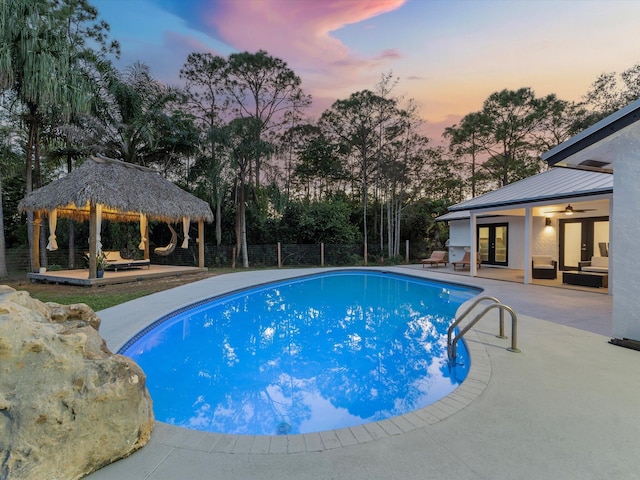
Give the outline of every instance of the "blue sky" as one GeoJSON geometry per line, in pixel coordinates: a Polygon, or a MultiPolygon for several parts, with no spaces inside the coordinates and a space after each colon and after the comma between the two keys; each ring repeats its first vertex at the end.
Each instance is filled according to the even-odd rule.
{"type": "Polygon", "coordinates": [[[391,71],[400,81],[394,93],[416,99],[431,136],[438,136],[444,127],[455,124],[465,114],[479,110],[489,94],[507,88],[531,87],[538,96],[555,93],[564,100],[579,100],[600,73],[622,71],[640,62],[640,42],[637,37],[640,1],[632,0],[274,0],[92,0],[102,16],[111,26],[112,36],[121,42],[122,56],[117,66],[124,67],[138,60],[149,65],[155,77],[169,84],[180,84],[179,72],[189,53],[196,51],[224,55],[235,52],[264,50],[286,62],[302,78],[302,88],[314,98],[313,115],[317,115],[335,101],[361,89],[374,89],[382,74],[391,71]]]}

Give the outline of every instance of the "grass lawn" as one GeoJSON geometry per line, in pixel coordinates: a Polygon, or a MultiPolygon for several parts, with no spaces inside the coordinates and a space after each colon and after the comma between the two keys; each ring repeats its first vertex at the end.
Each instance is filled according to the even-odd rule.
{"type": "Polygon", "coordinates": [[[42,283],[33,283],[27,279],[25,275],[13,276],[0,282],[17,290],[26,291],[34,298],[44,302],[54,302],[67,305],[78,303],[85,303],[95,311],[102,310],[141,297],[207,278],[221,273],[209,271],[201,273],[152,279],[128,283],[93,287],[88,287],[42,283]]]}

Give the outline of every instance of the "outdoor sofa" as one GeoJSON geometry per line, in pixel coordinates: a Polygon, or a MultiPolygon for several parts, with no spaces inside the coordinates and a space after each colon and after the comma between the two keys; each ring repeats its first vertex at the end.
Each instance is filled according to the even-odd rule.
{"type": "Polygon", "coordinates": [[[580,271],[596,273],[608,273],[609,265],[609,257],[599,256],[593,256],[590,261],[583,261],[579,262],[579,269],[580,271]]]}

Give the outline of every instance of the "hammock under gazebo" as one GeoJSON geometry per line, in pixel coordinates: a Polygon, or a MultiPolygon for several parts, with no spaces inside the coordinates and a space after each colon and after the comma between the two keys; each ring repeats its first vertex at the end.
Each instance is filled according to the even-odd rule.
{"type": "Polygon", "coordinates": [[[171,254],[175,249],[177,245],[178,238],[177,237],[177,233],[169,223],[168,226],[172,234],[170,242],[167,246],[161,247],[157,247],[154,249],[154,253],[160,256],[167,256],[171,254]]]}

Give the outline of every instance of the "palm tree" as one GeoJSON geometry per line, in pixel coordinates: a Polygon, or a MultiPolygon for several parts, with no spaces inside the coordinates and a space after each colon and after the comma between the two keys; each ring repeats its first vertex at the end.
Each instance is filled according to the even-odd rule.
{"type": "MultiPolygon", "coordinates": [[[[25,181],[27,194],[33,189],[34,175],[36,186],[40,186],[41,131],[46,114],[54,110],[62,117],[67,117],[76,112],[88,111],[89,106],[91,81],[85,69],[86,62],[96,58],[95,52],[85,45],[86,39],[91,38],[102,44],[104,51],[118,49],[117,43],[106,46],[104,33],[109,27],[103,22],[92,24],[97,18],[97,10],[84,0],[61,0],[54,2],[47,0],[4,0],[0,5],[0,89],[13,91],[18,101],[15,107],[21,110],[28,133],[25,149],[25,181]]],[[[28,218],[29,242],[33,237],[33,219],[31,213],[28,218]]],[[[37,261],[32,257],[31,261],[33,270],[37,261]]]]}
{"type": "Polygon", "coordinates": [[[198,144],[198,133],[191,115],[186,114],[173,107],[182,97],[182,92],[166,86],[154,79],[148,66],[140,62],[136,62],[122,72],[108,65],[101,69],[102,79],[102,93],[95,107],[94,116],[101,120],[104,152],[109,157],[122,159],[127,162],[156,167],[167,175],[170,172],[181,171],[181,157],[191,155],[196,151],[198,144]]]}
{"type": "Polygon", "coordinates": [[[21,155],[15,151],[17,142],[12,141],[17,137],[7,126],[3,126],[0,130],[0,223],[0,279],[8,276],[6,261],[6,250],[3,203],[2,199],[3,195],[3,179],[7,176],[14,175],[18,172],[21,162],[21,155]]]}

